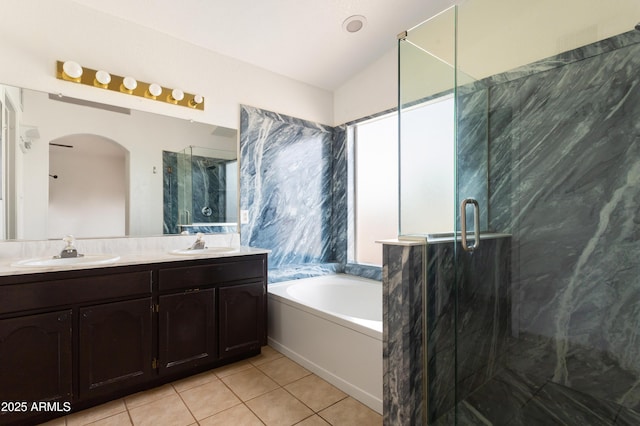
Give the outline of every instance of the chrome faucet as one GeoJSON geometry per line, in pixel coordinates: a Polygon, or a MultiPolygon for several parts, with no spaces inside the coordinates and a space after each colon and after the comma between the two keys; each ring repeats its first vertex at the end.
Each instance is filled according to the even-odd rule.
{"type": "Polygon", "coordinates": [[[72,235],[67,235],[62,239],[66,244],[62,251],[61,251],[59,256],[53,256],[56,258],[73,258],[85,256],[83,254],[79,254],[73,244],[75,240],[72,235]]]}
{"type": "Polygon", "coordinates": [[[196,240],[193,244],[189,249],[190,250],[202,250],[206,248],[204,238],[203,240],[204,234],[202,233],[197,233],[196,236],[196,240]]]}

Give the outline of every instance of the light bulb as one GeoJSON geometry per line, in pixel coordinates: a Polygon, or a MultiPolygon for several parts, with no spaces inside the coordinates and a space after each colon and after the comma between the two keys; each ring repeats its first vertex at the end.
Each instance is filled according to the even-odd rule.
{"type": "Polygon", "coordinates": [[[162,87],[155,83],[153,83],[149,85],[148,92],[149,95],[154,98],[158,96],[162,93],[162,87]]]}
{"type": "Polygon", "coordinates": [[[108,88],[107,87],[111,81],[111,75],[107,72],[102,70],[98,70],[95,75],[95,78],[94,85],[104,88],[108,88]]]}
{"type": "Polygon", "coordinates": [[[189,106],[193,107],[191,108],[196,108],[199,104],[203,103],[204,99],[202,95],[196,94],[189,102],[189,106]]]}
{"type": "Polygon", "coordinates": [[[121,87],[121,91],[131,94],[137,87],[137,82],[134,78],[127,76],[128,77],[124,77],[123,82],[121,87]]]}
{"type": "Polygon", "coordinates": [[[167,96],[167,101],[171,103],[177,104],[180,101],[184,99],[184,93],[182,90],[178,89],[173,89],[170,95],[167,96]]]}
{"type": "Polygon", "coordinates": [[[67,80],[79,82],[81,77],[83,73],[83,69],[77,62],[71,61],[65,61],[63,64],[63,78],[67,80]]]}

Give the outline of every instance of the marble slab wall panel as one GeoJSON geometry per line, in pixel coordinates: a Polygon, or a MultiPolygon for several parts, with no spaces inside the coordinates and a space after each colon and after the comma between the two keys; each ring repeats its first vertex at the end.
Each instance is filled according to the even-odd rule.
{"type": "Polygon", "coordinates": [[[427,249],[426,283],[426,340],[427,352],[426,356],[427,380],[427,391],[425,395],[427,402],[427,418],[430,423],[437,419],[453,407],[455,403],[455,341],[455,294],[456,275],[454,246],[452,242],[444,242],[439,244],[428,244],[427,249]]]}
{"type": "Polygon", "coordinates": [[[510,327],[510,250],[511,242],[509,237],[482,239],[480,248],[472,253],[463,251],[459,244],[455,251],[453,241],[427,244],[427,274],[426,313],[428,412],[429,421],[435,421],[452,409],[456,401],[462,400],[492,378],[498,372],[506,354],[510,327]]]}
{"type": "Polygon", "coordinates": [[[345,129],[338,129],[247,106],[241,106],[240,144],[241,160],[241,192],[240,199],[241,209],[249,211],[249,222],[241,227],[242,245],[271,249],[270,269],[296,269],[298,265],[309,265],[342,262],[346,259],[346,153],[344,147],[345,129]]]}
{"type": "Polygon", "coordinates": [[[192,209],[193,223],[215,223],[226,222],[226,172],[225,165],[226,161],[217,159],[200,156],[191,156],[192,182],[192,209]]]}
{"type": "Polygon", "coordinates": [[[513,234],[513,285],[517,306],[513,309],[516,335],[529,336],[538,342],[536,356],[549,360],[546,373],[557,383],[636,409],[640,406],[640,392],[637,385],[640,375],[640,320],[640,226],[640,71],[640,32],[633,31],[491,79],[490,91],[490,227],[513,234]]]}
{"type": "MultiPolygon", "coordinates": [[[[226,198],[226,170],[225,165],[228,161],[200,156],[191,156],[191,184],[191,200],[190,223],[227,223],[226,198]]],[[[184,193],[185,189],[184,177],[178,175],[178,156],[183,154],[173,152],[163,151],[163,205],[164,229],[163,234],[176,234],[185,230],[180,225],[184,212],[180,211],[178,199],[179,192],[184,193]]],[[[201,229],[188,229],[190,233],[201,232],[237,232],[236,227],[215,225],[211,227],[201,227],[201,229]]]]}
{"type": "MultiPolygon", "coordinates": [[[[382,268],[377,266],[361,264],[354,264],[348,263],[345,265],[344,272],[347,274],[354,275],[375,280],[382,281],[382,268]]],[[[380,248],[382,249],[382,245],[380,248]]]]}
{"type": "Polygon", "coordinates": [[[177,154],[172,152],[163,151],[163,234],[175,234],[179,233],[178,222],[179,213],[178,202],[179,183],[177,177],[176,171],[178,170],[177,165],[177,154]]]}
{"type": "Polygon", "coordinates": [[[511,241],[510,237],[482,239],[480,248],[473,252],[466,252],[459,247],[457,253],[457,319],[456,323],[457,337],[457,376],[458,384],[457,399],[462,400],[492,378],[499,370],[504,360],[508,348],[511,314],[511,264],[510,253],[511,241]]]}
{"type": "MultiPolygon", "coordinates": [[[[489,166],[488,155],[488,89],[478,89],[472,92],[460,93],[457,100],[457,133],[456,166],[458,173],[456,181],[457,187],[457,201],[456,206],[460,206],[463,200],[467,198],[472,198],[478,201],[480,216],[480,230],[489,231],[488,218],[489,205],[488,194],[488,170],[489,166]]],[[[469,205],[466,215],[468,230],[473,231],[473,209],[469,205]]],[[[460,223],[460,208],[455,209],[457,223],[460,223]]]]}
{"type": "Polygon", "coordinates": [[[342,264],[347,264],[348,238],[348,227],[349,213],[348,190],[349,186],[348,175],[347,129],[345,125],[339,126],[333,128],[332,150],[332,232],[331,238],[332,256],[334,260],[342,264]]]}
{"type": "Polygon", "coordinates": [[[465,252],[458,244],[457,251],[452,240],[413,246],[383,245],[383,339],[385,414],[385,424],[421,424],[425,419],[431,423],[446,415],[454,408],[456,401],[461,401],[490,380],[498,373],[506,355],[510,326],[510,237],[482,239],[482,247],[474,253],[465,252]]]}
{"type": "Polygon", "coordinates": [[[383,244],[383,401],[383,420],[385,425],[424,425],[424,387],[425,362],[424,347],[423,319],[424,308],[423,292],[425,283],[424,268],[426,245],[401,245],[383,244]]]}
{"type": "Polygon", "coordinates": [[[340,274],[345,272],[344,264],[332,262],[326,262],[322,263],[288,265],[281,266],[278,268],[270,268],[268,272],[268,280],[269,284],[298,279],[314,277],[324,275],[340,274]]]}

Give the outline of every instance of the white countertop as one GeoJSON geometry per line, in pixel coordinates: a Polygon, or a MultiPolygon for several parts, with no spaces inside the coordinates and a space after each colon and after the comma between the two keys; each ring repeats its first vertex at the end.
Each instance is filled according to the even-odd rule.
{"type": "Polygon", "coordinates": [[[75,245],[78,252],[87,256],[92,255],[110,255],[119,257],[116,261],[104,264],[83,264],[33,267],[14,265],[19,261],[38,258],[50,258],[59,253],[64,246],[60,241],[25,241],[1,242],[0,247],[0,276],[5,276],[111,267],[170,262],[176,262],[212,258],[219,258],[259,254],[268,254],[271,250],[249,247],[239,246],[239,239],[236,234],[205,235],[206,247],[228,247],[234,250],[225,252],[205,251],[201,253],[184,255],[170,253],[174,249],[184,249],[190,246],[195,239],[194,235],[130,238],[95,239],[91,240],[76,240],[75,245]]]}

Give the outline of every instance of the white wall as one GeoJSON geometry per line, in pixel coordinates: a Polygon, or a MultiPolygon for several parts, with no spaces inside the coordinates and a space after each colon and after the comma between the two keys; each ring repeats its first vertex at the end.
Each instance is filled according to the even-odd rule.
{"type": "Polygon", "coordinates": [[[353,77],[334,92],[334,115],[333,119],[334,125],[339,125],[397,107],[397,88],[398,82],[397,49],[393,48],[368,67],[353,77]]]}
{"type": "Polygon", "coordinates": [[[209,51],[137,25],[98,12],[68,0],[45,1],[39,0],[2,0],[2,10],[0,14],[0,55],[3,65],[0,83],[56,93],[62,93],[69,96],[190,119],[237,129],[239,118],[239,104],[246,104],[326,124],[333,124],[332,93],[209,51]],[[117,75],[130,75],[141,81],[156,82],[166,87],[179,87],[188,92],[202,94],[205,98],[205,111],[198,111],[63,81],[55,78],[55,60],[74,60],[90,68],[103,69],[117,75]]]}
{"type": "Polygon", "coordinates": [[[23,238],[23,230],[22,213],[24,210],[24,201],[22,196],[25,183],[23,179],[23,154],[19,146],[19,130],[16,124],[22,121],[22,109],[19,91],[14,88],[0,87],[0,100],[3,104],[4,113],[2,135],[2,162],[1,166],[2,174],[2,202],[3,206],[2,221],[2,232],[3,238],[23,238]]]}
{"type": "MultiPolygon", "coordinates": [[[[57,175],[57,179],[49,178],[48,228],[48,239],[60,239],[69,233],[77,238],[98,237],[126,237],[125,229],[126,207],[126,188],[125,157],[112,155],[107,156],[81,150],[75,148],[56,148],[51,150],[49,158],[50,162],[49,169],[51,173],[57,175]]],[[[57,141],[65,144],[65,138],[57,141]]]]}
{"type": "MultiPolygon", "coordinates": [[[[459,84],[506,71],[584,45],[631,30],[640,21],[640,0],[618,0],[611,2],[596,0],[542,0],[535,2],[528,0],[460,0],[458,16],[458,66],[467,75],[457,74],[459,84]]],[[[354,76],[334,92],[334,112],[333,123],[337,125],[377,113],[397,106],[397,49],[394,48],[364,70],[354,76]]],[[[453,13],[448,12],[415,29],[399,28],[398,32],[409,30],[409,39],[445,62],[453,65],[453,13]]],[[[424,82],[434,77],[432,72],[428,75],[422,74],[419,78],[424,82]]],[[[443,10],[449,6],[446,2],[440,2],[443,10]]]]}

